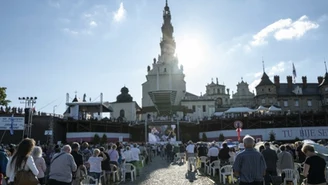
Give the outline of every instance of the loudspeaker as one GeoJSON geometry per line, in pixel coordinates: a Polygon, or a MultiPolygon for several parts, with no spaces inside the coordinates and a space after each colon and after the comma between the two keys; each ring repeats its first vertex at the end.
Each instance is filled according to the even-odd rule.
{"type": "Polygon", "coordinates": [[[25,121],[24,119],[25,124],[28,124],[30,112],[30,108],[26,108],[24,109],[25,117],[25,121]]]}

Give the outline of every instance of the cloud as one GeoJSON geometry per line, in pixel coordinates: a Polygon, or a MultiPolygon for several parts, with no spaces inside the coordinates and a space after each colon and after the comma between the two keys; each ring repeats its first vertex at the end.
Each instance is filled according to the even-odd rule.
{"type": "Polygon", "coordinates": [[[113,18],[115,22],[119,22],[123,20],[125,18],[126,14],[126,10],[125,10],[123,2],[121,2],[119,7],[113,14],[113,18]]]}
{"type": "Polygon", "coordinates": [[[319,24],[313,21],[309,20],[309,19],[305,14],[298,19],[299,20],[293,21],[289,18],[285,19],[281,19],[269,25],[253,36],[253,40],[249,43],[252,47],[257,46],[263,45],[268,43],[267,38],[272,35],[277,41],[286,40],[298,39],[305,35],[305,33],[313,29],[317,29],[319,26],[319,24]]]}
{"type": "Polygon", "coordinates": [[[328,15],[324,14],[325,15],[320,16],[318,20],[318,22],[323,22],[328,21],[328,15]]]}
{"type": "Polygon", "coordinates": [[[94,21],[92,21],[89,23],[90,27],[97,27],[99,25],[94,21]]]}
{"type": "Polygon", "coordinates": [[[60,8],[60,4],[58,0],[48,0],[48,4],[51,6],[56,8],[60,8]]]}
{"type": "MultiPolygon", "coordinates": [[[[292,62],[291,61],[285,62],[286,61],[281,61],[276,64],[265,69],[265,70],[267,74],[270,78],[272,80],[274,75],[280,75],[282,74],[290,68],[292,62]]],[[[249,86],[250,89],[253,90],[254,90],[256,86],[260,83],[263,72],[259,71],[253,74],[254,79],[253,80],[253,81],[249,86]]]]}
{"type": "Polygon", "coordinates": [[[63,32],[71,35],[75,35],[75,36],[79,34],[79,32],[74,30],[72,30],[68,28],[65,28],[61,30],[63,31],[63,32]]]}

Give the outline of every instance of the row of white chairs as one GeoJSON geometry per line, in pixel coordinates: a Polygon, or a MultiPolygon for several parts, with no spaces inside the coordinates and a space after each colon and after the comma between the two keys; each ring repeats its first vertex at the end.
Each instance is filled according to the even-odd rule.
{"type": "MultiPolygon", "coordinates": [[[[118,169],[116,165],[112,165],[111,163],[111,171],[104,171],[100,178],[104,180],[105,184],[109,184],[109,181],[112,174],[113,180],[115,182],[116,178],[119,179],[119,167],[118,169]]],[[[129,163],[124,163],[123,165],[122,176],[123,174],[123,179],[124,183],[126,179],[126,174],[130,174],[132,183],[136,178],[136,168],[133,164],[129,163]]],[[[97,185],[101,184],[98,180],[98,179],[93,178],[93,177],[88,175],[82,182],[83,185],[97,185]]]]}

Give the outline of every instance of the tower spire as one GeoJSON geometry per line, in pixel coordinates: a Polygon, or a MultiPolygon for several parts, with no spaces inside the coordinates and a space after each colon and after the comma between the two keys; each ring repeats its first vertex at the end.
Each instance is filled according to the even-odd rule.
{"type": "Polygon", "coordinates": [[[168,1],[166,0],[165,2],[165,6],[163,12],[163,24],[161,28],[162,32],[162,37],[160,45],[161,49],[161,55],[170,60],[170,58],[174,57],[176,46],[173,36],[174,29],[171,22],[171,14],[170,9],[168,5],[168,1]]]}
{"type": "Polygon", "coordinates": [[[328,71],[327,70],[327,66],[325,58],[324,59],[325,68],[326,74],[328,71]]]}
{"type": "Polygon", "coordinates": [[[263,73],[265,73],[265,64],[262,56],[262,63],[263,69],[263,73]]]}

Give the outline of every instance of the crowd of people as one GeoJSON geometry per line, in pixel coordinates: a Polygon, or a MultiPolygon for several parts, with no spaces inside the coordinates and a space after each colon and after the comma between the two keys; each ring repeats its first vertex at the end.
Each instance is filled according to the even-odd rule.
{"type": "MultiPolygon", "coordinates": [[[[304,177],[308,185],[317,184],[321,185],[326,184],[326,161],[321,157],[316,154],[313,146],[299,142],[292,144],[283,144],[279,146],[268,142],[256,144],[254,139],[250,136],[246,136],[241,144],[232,147],[225,142],[221,143],[213,142],[210,143],[204,142],[193,143],[192,140],[185,144],[171,143],[159,144],[155,144],[111,143],[100,146],[94,145],[90,145],[86,142],[80,143],[74,142],[70,145],[56,146],[54,148],[45,146],[36,146],[35,141],[29,138],[25,138],[17,146],[13,145],[2,146],[0,150],[0,170],[1,178],[8,184],[20,185],[22,178],[26,179],[26,175],[36,177],[39,184],[60,185],[80,185],[85,178],[89,176],[103,184],[109,184],[110,176],[114,171],[117,172],[117,176],[116,181],[121,181],[125,179],[124,174],[124,165],[128,163],[132,164],[136,169],[136,176],[140,175],[143,166],[152,162],[154,157],[158,156],[157,160],[162,159],[170,163],[182,158],[177,154],[184,154],[184,161],[189,161],[190,158],[207,158],[206,163],[202,167],[213,165],[214,161],[218,161],[221,167],[231,165],[235,176],[241,185],[258,185],[263,184],[268,185],[273,184],[274,177],[280,176],[282,181],[285,177],[285,170],[290,169],[295,170],[295,163],[300,165],[297,169],[304,177]],[[24,171],[29,172],[29,175],[22,173],[24,171]]],[[[188,169],[192,171],[192,166],[188,165],[188,169]]]]}

